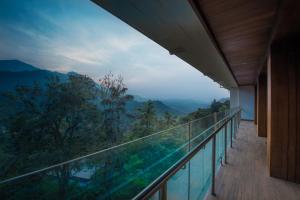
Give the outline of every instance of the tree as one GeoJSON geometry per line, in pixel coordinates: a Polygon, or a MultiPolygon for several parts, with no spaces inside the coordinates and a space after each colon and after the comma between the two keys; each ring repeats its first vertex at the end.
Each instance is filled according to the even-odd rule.
{"type": "Polygon", "coordinates": [[[222,112],[228,110],[230,107],[230,102],[231,101],[227,100],[223,103],[214,99],[211,103],[209,107],[210,108],[199,108],[198,110],[187,115],[182,118],[181,117],[181,122],[187,122],[192,120],[201,118],[209,115],[215,112],[222,112]]]}
{"type": "Polygon", "coordinates": [[[156,114],[153,102],[150,100],[143,104],[143,107],[137,109],[136,123],[134,126],[134,133],[138,136],[140,137],[145,136],[151,133],[156,130],[157,122],[156,114]]]}
{"type": "Polygon", "coordinates": [[[133,99],[133,96],[126,93],[128,89],[125,85],[121,76],[115,78],[113,74],[109,73],[108,75],[104,76],[104,78],[99,80],[100,82],[101,100],[101,104],[103,108],[103,116],[104,118],[103,123],[103,127],[110,143],[115,143],[121,140],[123,136],[123,133],[121,129],[121,116],[126,116],[126,111],[125,107],[127,102],[133,99]]]}
{"type": "Polygon", "coordinates": [[[164,117],[162,121],[162,127],[164,128],[168,128],[175,125],[177,122],[175,117],[169,112],[165,112],[164,115],[164,117]]]}
{"type": "Polygon", "coordinates": [[[217,112],[219,112],[220,106],[221,108],[223,104],[221,104],[223,103],[215,100],[217,99],[214,99],[211,104],[210,107],[210,109],[212,113],[217,112]]]}
{"type": "MultiPolygon", "coordinates": [[[[95,100],[97,96],[98,89],[94,81],[86,76],[78,75],[70,75],[67,81],[61,81],[58,77],[54,77],[48,80],[47,85],[43,88],[36,84],[32,87],[18,87],[15,92],[6,95],[10,101],[10,105],[14,106],[15,110],[6,120],[6,129],[10,142],[9,153],[14,156],[14,162],[10,163],[10,169],[23,173],[68,160],[74,157],[82,155],[93,150],[93,141],[97,141],[100,136],[100,131],[97,127],[101,119],[101,114],[98,109],[95,100]]],[[[54,173],[58,181],[60,197],[64,198],[72,168],[68,165],[64,165],[56,168],[54,173]]],[[[13,174],[15,171],[7,171],[7,173],[13,174]]]]}

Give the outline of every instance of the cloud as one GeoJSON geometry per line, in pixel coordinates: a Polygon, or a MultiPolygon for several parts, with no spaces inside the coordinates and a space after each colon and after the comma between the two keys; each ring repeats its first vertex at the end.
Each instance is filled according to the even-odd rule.
{"type": "Polygon", "coordinates": [[[72,60],[79,63],[88,64],[97,64],[101,65],[101,63],[104,63],[110,59],[110,53],[104,50],[100,49],[85,49],[78,47],[69,47],[61,45],[55,49],[55,54],[72,60]]]}

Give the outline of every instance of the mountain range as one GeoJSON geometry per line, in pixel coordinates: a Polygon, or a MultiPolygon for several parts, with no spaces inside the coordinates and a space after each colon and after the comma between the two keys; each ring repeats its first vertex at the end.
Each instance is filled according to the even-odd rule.
{"type": "MultiPolygon", "coordinates": [[[[18,60],[0,60],[0,93],[14,90],[16,86],[24,85],[25,86],[30,86],[36,83],[41,84],[39,85],[44,86],[49,78],[54,76],[58,76],[62,80],[67,80],[69,75],[75,72],[71,72],[66,74],[58,72],[40,69],[40,68],[23,62],[18,60]]],[[[177,99],[171,99],[159,100],[151,99],[153,102],[156,111],[159,116],[162,116],[165,112],[169,112],[175,115],[184,115],[191,112],[196,110],[200,107],[207,107],[209,103],[202,102],[198,102],[193,100],[177,99]]],[[[138,108],[142,106],[144,102],[148,101],[149,99],[135,95],[134,96],[134,100],[128,103],[126,107],[129,112],[133,113],[138,108]]]]}

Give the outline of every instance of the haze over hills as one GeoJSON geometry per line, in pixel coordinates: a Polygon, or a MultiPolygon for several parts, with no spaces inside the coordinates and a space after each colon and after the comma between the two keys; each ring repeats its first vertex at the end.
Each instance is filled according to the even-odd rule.
{"type": "Polygon", "coordinates": [[[190,99],[165,99],[167,100],[162,100],[162,102],[170,107],[175,109],[179,111],[184,114],[187,114],[192,112],[198,109],[199,108],[207,108],[210,104],[211,102],[203,102],[190,99]]]}
{"type": "MultiPolygon", "coordinates": [[[[172,108],[167,105],[161,101],[157,100],[152,100],[152,102],[154,106],[156,113],[159,117],[162,117],[166,111],[174,115],[183,115],[186,113],[181,111],[176,109],[177,108],[172,108]]],[[[126,107],[129,112],[133,114],[137,111],[135,110],[143,106],[144,102],[148,101],[147,100],[143,101],[134,100],[127,103],[126,107]]]]}
{"type": "MultiPolygon", "coordinates": [[[[20,86],[22,85],[27,86],[31,86],[36,83],[37,83],[43,87],[47,81],[51,77],[58,76],[62,80],[66,80],[70,74],[77,74],[74,72],[70,72],[66,74],[51,71],[47,70],[42,70],[39,68],[17,60],[0,60],[0,93],[14,90],[16,86],[20,86]]],[[[162,116],[165,112],[169,112],[175,115],[181,115],[186,113],[179,109],[178,110],[174,107],[170,107],[161,101],[157,100],[153,100],[153,103],[158,116],[162,116]]],[[[130,102],[125,106],[130,113],[134,113],[136,109],[142,106],[144,102],[149,100],[139,96],[134,95],[134,100],[130,102]]]]}
{"type": "MultiPolygon", "coordinates": [[[[161,102],[171,108],[177,111],[180,115],[185,114],[191,113],[199,108],[208,108],[211,102],[199,101],[198,101],[191,99],[158,99],[160,100],[153,99],[149,99],[142,97],[138,95],[134,95],[134,97],[135,101],[140,102],[145,102],[149,100],[152,100],[161,102]]],[[[228,99],[227,98],[223,98],[220,100],[224,101],[228,99]]]]}
{"type": "MultiPolygon", "coordinates": [[[[21,85],[30,86],[37,83],[43,86],[50,77],[57,76],[62,80],[66,80],[70,74],[76,74],[76,72],[70,72],[66,74],[47,70],[42,70],[38,67],[16,60],[0,60],[0,92],[9,91],[14,90],[15,87],[21,85]]],[[[161,116],[166,112],[169,112],[175,115],[184,115],[192,112],[200,108],[207,108],[210,104],[210,102],[204,102],[188,99],[165,99],[161,100],[153,99],[148,99],[134,94],[134,100],[128,103],[126,107],[128,111],[132,113],[138,108],[142,106],[145,101],[152,100],[158,115],[161,116]]],[[[227,100],[224,97],[223,101],[227,100]]]]}

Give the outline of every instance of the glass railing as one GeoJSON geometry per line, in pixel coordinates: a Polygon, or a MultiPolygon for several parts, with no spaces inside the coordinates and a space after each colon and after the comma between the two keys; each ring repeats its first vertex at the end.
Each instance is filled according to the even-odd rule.
{"type": "MultiPolygon", "coordinates": [[[[222,165],[227,163],[227,148],[232,147],[232,142],[236,135],[240,119],[240,109],[233,109],[227,112],[214,114],[214,120],[217,122],[213,125],[202,131],[203,132],[190,140],[193,141],[197,141],[192,147],[186,155],[178,161],[162,175],[158,178],[150,185],[137,195],[134,199],[142,199],[165,200],[169,199],[176,200],[197,200],[204,199],[210,187],[211,189],[211,193],[215,195],[215,176],[222,165]],[[198,141],[198,138],[202,139],[198,141]]],[[[191,124],[195,123],[199,124],[203,122],[200,122],[195,121],[191,124]]]]}
{"type": "MultiPolygon", "coordinates": [[[[157,182],[158,178],[168,171],[177,163],[183,159],[192,152],[196,148],[210,137],[215,134],[217,129],[223,126],[230,121],[237,118],[238,109],[234,109],[227,111],[214,114],[141,138],[62,163],[16,177],[0,181],[0,199],[111,199],[123,199],[142,198],[141,194],[150,186],[157,182]]],[[[163,196],[160,189],[156,191],[152,190],[150,199],[159,199],[166,196],[169,199],[202,199],[211,185],[212,179],[212,147],[213,143],[211,139],[179,170],[169,179],[164,187],[167,188],[163,196]]],[[[225,154],[225,132],[223,127],[216,135],[216,165],[219,169],[225,154]]],[[[227,126],[227,132],[231,132],[232,127],[227,126]]],[[[230,139],[226,138],[229,147],[230,139]]],[[[238,124],[236,120],[233,124],[238,124]]]]}

